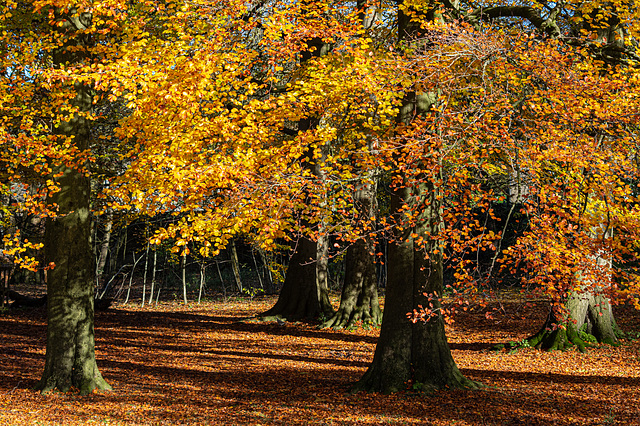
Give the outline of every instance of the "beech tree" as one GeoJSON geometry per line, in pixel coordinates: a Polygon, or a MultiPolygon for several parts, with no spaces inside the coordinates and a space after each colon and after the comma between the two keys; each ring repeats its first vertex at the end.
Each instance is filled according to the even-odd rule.
{"type": "MultiPolygon", "coordinates": [[[[333,309],[329,301],[328,290],[328,236],[323,234],[323,218],[316,220],[318,228],[318,236],[314,240],[304,235],[295,242],[295,247],[287,268],[284,282],[278,300],[274,306],[259,316],[264,320],[276,318],[285,318],[291,320],[303,318],[316,318],[322,316],[333,316],[333,309]]],[[[312,58],[326,54],[328,47],[319,36],[306,41],[307,48],[300,55],[300,66],[312,58]]],[[[323,179],[324,170],[314,160],[314,148],[310,146],[303,154],[302,162],[306,168],[315,179],[323,179]]],[[[312,131],[319,123],[318,117],[305,117],[298,121],[298,132],[312,131]]],[[[302,226],[308,227],[310,222],[306,221],[302,226]]],[[[320,151],[326,151],[325,147],[320,147],[320,151]]]]}
{"type": "Polygon", "coordinates": [[[47,218],[45,229],[45,261],[47,269],[47,349],[44,372],[36,388],[44,392],[54,389],[66,391],[73,387],[85,394],[97,389],[110,389],[97,368],[94,349],[93,313],[94,291],[94,265],[90,242],[91,214],[90,208],[91,186],[86,167],[91,136],[89,130],[93,96],[89,81],[68,76],[67,70],[85,66],[91,59],[92,40],[89,29],[92,25],[92,13],[73,7],[43,3],[39,5],[12,3],[2,17],[8,31],[4,31],[4,45],[7,51],[5,66],[11,69],[7,78],[9,101],[5,106],[5,139],[14,145],[20,167],[12,170],[11,161],[5,157],[11,171],[10,181],[15,185],[32,185],[43,189],[26,201],[34,213],[47,218]]]}
{"type": "MultiPolygon", "coordinates": [[[[85,395],[96,389],[112,389],[101,376],[95,360],[93,319],[94,285],[95,271],[90,241],[91,225],[91,213],[90,208],[91,188],[90,179],[82,169],[61,164],[53,169],[58,190],[50,196],[48,202],[58,208],[56,216],[48,219],[45,230],[45,261],[53,266],[47,276],[47,352],[43,375],[36,388],[44,392],[54,389],[66,392],[73,386],[85,395]]],[[[53,26],[66,41],[53,52],[53,67],[72,66],[86,59],[90,41],[84,31],[91,26],[92,14],[72,8],[54,12],[53,26]]],[[[85,116],[92,108],[91,87],[81,82],[73,82],[75,95],[70,104],[77,109],[73,116],[57,125],[55,131],[65,136],[71,137],[76,148],[82,153],[89,148],[89,123],[85,116]]]]}
{"type": "MultiPolygon", "coordinates": [[[[472,9],[454,3],[430,10],[424,3],[405,2],[399,6],[399,35],[414,36],[403,45],[408,64],[414,63],[413,74],[425,77],[412,83],[421,90],[405,93],[398,120],[395,152],[383,161],[396,172],[392,196],[395,241],[389,250],[389,281],[380,340],[371,367],[353,390],[396,391],[410,382],[421,388],[476,386],[462,378],[450,357],[443,331],[436,337],[443,320],[441,258],[445,242],[455,251],[448,260],[456,260],[455,250],[494,250],[500,235],[471,222],[466,226],[452,226],[478,207],[490,209],[491,202],[505,200],[486,185],[494,175],[525,176],[528,193],[524,205],[530,217],[530,230],[498,262],[508,268],[520,260],[533,269],[524,284],[533,284],[554,302],[553,316],[546,325],[545,337],[561,343],[570,338],[581,346],[576,326],[584,325],[604,341],[611,341],[616,327],[604,295],[625,296],[636,287],[636,279],[623,272],[625,292],[619,293],[610,267],[635,257],[634,246],[626,239],[637,232],[635,223],[626,216],[636,210],[629,179],[637,173],[634,163],[637,103],[635,70],[610,64],[604,74],[601,65],[614,52],[628,52],[617,38],[617,47],[594,45],[588,38],[603,33],[613,36],[617,31],[602,31],[602,22],[619,15],[603,6],[593,18],[591,6],[572,5],[572,20],[588,19],[590,25],[563,40],[561,32],[571,30],[571,24],[561,21],[560,4],[545,8],[505,6],[472,9]],[[523,20],[538,32],[513,32],[506,37],[481,24],[483,20],[498,26],[504,17],[523,20]],[[411,317],[419,331],[414,331],[400,319],[401,311],[412,311],[411,317]],[[444,24],[451,17],[465,20],[470,26],[444,24]],[[417,333],[432,333],[413,345],[417,333]],[[625,229],[617,238],[608,231],[625,229]],[[424,262],[414,258],[421,248],[424,262]],[[469,235],[476,228],[478,239],[469,235]]],[[[460,257],[453,287],[467,302],[482,284],[469,273],[473,263],[460,257]]],[[[626,10],[628,23],[636,11],[626,10]]]]}
{"type": "MultiPolygon", "coordinates": [[[[345,273],[339,308],[335,314],[323,322],[322,326],[336,329],[354,327],[359,320],[367,324],[380,325],[382,318],[382,313],[378,299],[378,279],[376,275],[375,260],[375,240],[365,232],[363,236],[348,245],[344,258],[345,266],[345,273]]],[[[364,224],[369,224],[376,213],[376,183],[366,182],[355,189],[353,198],[355,207],[360,215],[360,221],[364,224]]]]}
{"type": "MultiPolygon", "coordinates": [[[[453,359],[446,339],[443,319],[438,301],[431,305],[436,314],[424,323],[407,321],[407,314],[428,303],[427,294],[442,294],[443,288],[442,265],[442,245],[439,236],[442,225],[440,189],[432,176],[428,176],[426,170],[435,165],[426,159],[417,157],[414,166],[419,172],[407,173],[402,167],[392,171],[394,180],[391,194],[390,211],[394,220],[393,239],[389,246],[388,263],[388,277],[384,310],[380,335],[372,363],[366,373],[354,387],[353,391],[365,390],[389,393],[404,389],[410,381],[425,391],[445,387],[456,388],[476,388],[476,384],[462,376],[453,359]]],[[[399,41],[407,43],[407,47],[421,39],[422,30],[420,23],[439,23],[442,19],[435,4],[423,5],[418,9],[411,4],[400,4],[397,17],[399,41]]],[[[431,114],[436,98],[428,91],[420,93],[414,84],[405,94],[397,118],[399,138],[403,137],[403,128],[410,127],[417,116],[431,114]]]]}
{"type": "Polygon", "coordinates": [[[627,239],[637,232],[635,223],[628,221],[627,214],[633,214],[635,192],[631,186],[637,172],[634,163],[637,127],[633,123],[637,118],[636,46],[628,37],[637,31],[633,10],[624,5],[555,5],[548,17],[530,11],[523,15],[553,40],[537,43],[537,49],[545,49],[538,64],[524,67],[524,71],[537,87],[521,98],[519,108],[525,139],[537,133],[548,148],[548,155],[536,155],[525,145],[525,157],[518,167],[527,182],[526,209],[532,217],[530,229],[510,252],[520,254],[536,271],[529,279],[545,290],[554,302],[548,318],[541,330],[529,339],[530,345],[547,349],[561,349],[575,345],[582,351],[589,342],[615,343],[620,332],[616,325],[609,298],[618,301],[627,298],[626,292],[636,287],[636,279],[628,274],[626,260],[635,257],[635,245],[627,239]],[[544,103],[545,107],[533,106],[533,102],[544,103]],[[550,137],[565,140],[548,142],[550,137]],[[619,292],[619,281],[625,291],[619,292]]]}
{"type": "Polygon", "coordinates": [[[114,156],[113,146],[104,139],[100,145],[94,125],[98,120],[93,104],[104,99],[117,100],[122,94],[123,75],[130,71],[114,65],[140,36],[138,24],[150,9],[138,4],[132,9],[116,2],[71,3],[63,1],[17,2],[9,1],[1,15],[2,76],[3,96],[0,118],[0,161],[5,171],[2,189],[17,201],[12,207],[16,211],[26,211],[45,221],[44,266],[26,255],[27,250],[43,246],[22,239],[18,233],[5,235],[4,252],[14,257],[23,268],[47,268],[47,348],[44,372],[36,388],[42,391],[77,389],[82,395],[97,389],[110,389],[98,370],[95,357],[93,324],[95,281],[95,266],[90,239],[94,197],[91,184],[92,166],[99,161],[94,153],[104,156],[114,156]]]}

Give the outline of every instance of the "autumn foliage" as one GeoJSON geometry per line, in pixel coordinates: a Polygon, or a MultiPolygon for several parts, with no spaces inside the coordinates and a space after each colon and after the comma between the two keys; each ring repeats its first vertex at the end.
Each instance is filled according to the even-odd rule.
{"type": "MultiPolygon", "coordinates": [[[[640,17],[634,2],[490,3],[403,1],[280,1],[201,0],[197,1],[43,0],[29,2],[9,0],[0,14],[0,187],[3,251],[15,264],[31,270],[56,268],[55,262],[42,261],[40,237],[25,239],[13,218],[23,215],[44,228],[80,212],[56,202],[71,175],[86,183],[86,197],[74,206],[90,205],[91,218],[163,218],[159,227],[145,227],[144,243],[170,246],[174,256],[213,258],[232,245],[233,238],[244,238],[254,249],[269,253],[295,249],[300,240],[316,246],[307,263],[339,257],[359,243],[379,265],[394,261],[386,305],[396,309],[394,320],[437,328],[443,353],[449,352],[441,320],[454,321],[453,312],[491,304],[500,288],[515,287],[523,296],[552,302],[546,330],[578,334],[572,301],[597,298],[600,311],[611,315],[610,304],[628,303],[640,309],[637,242],[640,236],[637,145],[640,104],[637,45],[640,17]]],[[[86,299],[87,334],[92,340],[93,274],[88,268],[78,287],[86,299]]],[[[452,362],[460,386],[442,380],[436,387],[474,387],[478,384],[464,379],[452,362]]],[[[89,221],[86,216],[83,238],[89,254],[89,221]]]]}
{"type": "MultiPolygon", "coordinates": [[[[67,42],[49,27],[64,8],[64,2],[35,2],[31,11],[11,2],[3,17],[3,100],[2,104],[4,193],[16,202],[4,208],[52,216],[55,207],[44,204],[45,194],[57,190],[50,164],[64,162],[84,167],[105,158],[120,158],[99,204],[152,215],[167,211],[181,216],[179,220],[153,237],[153,243],[170,238],[179,248],[194,240],[203,255],[215,254],[233,235],[249,233],[258,245],[273,249],[275,239],[291,236],[290,231],[315,236],[319,229],[347,243],[363,235],[384,236],[395,226],[411,227],[381,213],[373,224],[354,211],[353,192],[363,182],[382,179],[388,185],[415,185],[429,181],[441,188],[443,229],[438,237],[447,253],[445,261],[457,270],[453,287],[470,290],[484,284],[494,271],[522,262],[527,266],[526,281],[559,301],[579,277],[616,297],[636,299],[636,282],[633,264],[637,228],[635,142],[638,102],[636,69],[626,61],[615,63],[593,53],[600,47],[625,40],[607,40],[603,32],[614,11],[589,5],[567,5],[574,17],[566,23],[568,35],[554,38],[477,24],[478,10],[465,14],[472,25],[461,22],[422,21],[421,8],[408,1],[403,7],[422,29],[419,38],[393,44],[393,25],[384,18],[366,28],[361,22],[364,11],[342,2],[265,3],[248,9],[244,2],[141,2],[134,5],[109,1],[85,4],[93,19],[83,36],[91,39],[87,60],[67,67],[52,67],[45,57],[67,42]],[[76,152],[73,144],[50,132],[55,123],[76,112],[69,102],[71,82],[93,85],[96,105],[111,104],[87,117],[98,125],[102,119],[118,120],[112,134],[100,134],[89,152],[76,152]],[[519,202],[516,212],[527,214],[529,229],[510,250],[499,250],[502,231],[487,231],[472,212],[479,209],[491,215],[493,204],[519,202]],[[398,108],[408,90],[416,90],[427,104],[427,110],[405,127],[397,127],[398,108]],[[489,271],[479,272],[467,254],[472,251],[496,252],[489,271]],[[297,131],[292,124],[309,117],[320,123],[306,131],[297,131]],[[301,52],[318,48],[327,50],[308,61],[298,61],[301,52]],[[322,173],[311,173],[304,160],[316,164],[322,173]]],[[[615,4],[615,17],[624,20],[625,34],[635,34],[634,9],[615,4]]],[[[6,236],[7,251],[14,256],[24,243],[6,236]]],[[[383,3],[377,14],[392,13],[392,6],[383,3]]],[[[411,222],[418,212],[408,212],[402,220],[411,222]]],[[[96,179],[103,170],[89,166],[96,179]]]]}

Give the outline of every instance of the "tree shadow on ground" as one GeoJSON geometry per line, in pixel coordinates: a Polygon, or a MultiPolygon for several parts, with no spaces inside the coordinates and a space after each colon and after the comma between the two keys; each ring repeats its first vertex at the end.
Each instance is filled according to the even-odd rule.
{"type": "Polygon", "coordinates": [[[238,317],[228,316],[197,314],[179,312],[129,311],[122,309],[118,309],[103,313],[96,313],[96,325],[107,328],[131,326],[137,326],[144,323],[150,327],[178,330],[185,332],[194,331],[211,331],[233,333],[241,332],[258,333],[265,333],[278,336],[304,337],[338,341],[373,343],[377,342],[377,337],[360,335],[344,330],[315,329],[316,324],[300,322],[287,322],[282,325],[274,322],[262,322],[240,321],[238,317]]]}
{"type": "MultiPolygon", "coordinates": [[[[639,419],[637,395],[640,377],[609,376],[605,373],[590,375],[501,370],[484,351],[489,343],[451,343],[453,350],[471,351],[472,367],[460,368],[467,378],[494,386],[477,391],[443,391],[430,394],[414,393],[409,383],[406,392],[390,395],[359,393],[351,396],[346,390],[362,375],[369,364],[376,337],[340,331],[316,330],[305,324],[238,323],[233,315],[117,310],[97,314],[98,365],[115,392],[95,394],[83,399],[70,395],[47,397],[36,396],[30,389],[36,382],[44,364],[44,317],[13,315],[0,318],[0,394],[12,405],[23,407],[30,401],[38,402],[32,421],[54,421],[46,416],[58,416],[78,424],[98,417],[101,421],[128,424],[275,424],[289,425],[319,424],[423,424],[520,425],[637,424],[639,419]]],[[[478,341],[484,336],[468,329],[460,328],[478,341]]]]}

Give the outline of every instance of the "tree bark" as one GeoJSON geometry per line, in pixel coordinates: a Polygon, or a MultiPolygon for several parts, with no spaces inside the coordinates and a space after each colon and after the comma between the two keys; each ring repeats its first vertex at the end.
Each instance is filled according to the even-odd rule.
{"type": "Polygon", "coordinates": [[[428,197],[417,223],[410,229],[396,230],[395,241],[389,244],[388,271],[385,305],[380,335],[376,348],[373,361],[366,373],[352,388],[353,392],[362,390],[387,393],[403,390],[412,384],[415,390],[428,391],[443,388],[475,388],[479,385],[462,376],[453,359],[445,336],[444,323],[437,298],[429,300],[425,294],[442,294],[442,252],[436,237],[440,226],[438,192],[432,186],[427,188],[421,187],[395,189],[391,199],[391,212],[401,212],[402,207],[411,199],[428,197]],[[434,316],[425,322],[419,321],[412,323],[406,314],[433,303],[434,316]],[[421,236],[425,242],[423,247],[411,234],[421,236]]]}
{"type": "Polygon", "coordinates": [[[155,288],[156,277],[157,263],[157,250],[158,249],[154,248],[153,253],[154,253],[153,257],[152,276],[150,290],[149,294],[148,305],[151,305],[153,301],[154,292],[155,288]]]}
{"type": "Polygon", "coordinates": [[[226,302],[227,293],[226,295],[226,287],[224,281],[219,265],[219,261],[215,260],[217,261],[215,263],[218,274],[220,281],[221,288],[223,293],[223,297],[226,302]]]}
{"type": "Polygon", "coordinates": [[[8,283],[13,271],[14,267],[12,263],[9,263],[9,259],[8,259],[0,255],[0,309],[8,305],[9,301],[8,294],[9,290],[10,292],[8,283]]]}
{"type": "MultiPolygon", "coordinates": [[[[102,376],[97,367],[94,348],[94,280],[95,268],[90,239],[91,235],[91,214],[89,205],[91,192],[90,180],[82,171],[60,164],[54,171],[61,174],[56,180],[60,190],[50,197],[49,202],[59,207],[57,218],[48,218],[45,229],[45,256],[47,264],[53,263],[55,267],[47,273],[47,311],[48,319],[46,357],[43,376],[35,388],[44,392],[57,389],[65,393],[72,388],[78,389],[81,394],[87,394],[96,389],[111,389],[102,376]]],[[[67,63],[78,63],[83,57],[86,43],[81,32],[91,24],[91,14],[70,12],[64,17],[60,17],[59,29],[70,40],[54,53],[53,58],[54,67],[67,63]]],[[[58,125],[57,133],[73,137],[76,146],[81,152],[89,148],[89,125],[87,119],[77,112],[71,119],[58,125]]],[[[83,112],[90,111],[92,104],[92,89],[77,81],[74,85],[76,95],[72,102],[83,112]]]]}
{"type": "Polygon", "coordinates": [[[318,256],[318,243],[305,238],[301,238],[290,260],[282,289],[277,302],[271,309],[259,315],[262,320],[270,320],[275,318],[292,320],[316,318],[322,316],[328,317],[334,313],[328,297],[328,287],[326,274],[320,274],[316,271],[319,267],[317,260],[318,256]]]}
{"type": "Polygon", "coordinates": [[[101,242],[98,256],[98,260],[96,268],[96,288],[98,288],[101,279],[104,272],[107,261],[108,256],[113,224],[113,213],[110,209],[105,216],[104,234],[101,242]]]}
{"type": "MultiPolygon", "coordinates": [[[[347,249],[345,261],[345,278],[339,308],[335,315],[322,325],[336,329],[353,327],[357,321],[377,326],[381,324],[382,314],[379,304],[378,299],[374,252],[374,243],[370,237],[366,236],[358,240],[347,249]]],[[[354,194],[354,204],[360,220],[364,223],[368,223],[375,216],[377,183],[373,182],[363,182],[354,194]]]]}
{"type": "Polygon", "coordinates": [[[200,264],[200,283],[198,297],[198,304],[200,304],[205,283],[206,273],[205,275],[206,269],[206,264],[204,258],[200,264]]]}
{"type": "Polygon", "coordinates": [[[131,273],[129,280],[127,292],[126,297],[124,303],[128,303],[130,296],[130,294],[134,277],[135,268],[137,264],[142,258],[144,255],[144,253],[141,253],[137,260],[135,257],[135,251],[133,254],[133,260],[134,262],[132,266],[131,273]]]}
{"type": "Polygon", "coordinates": [[[183,297],[183,301],[186,306],[188,304],[187,293],[186,269],[187,254],[186,250],[186,248],[183,252],[181,259],[181,273],[182,277],[183,297]]]}
{"type": "MultiPolygon", "coordinates": [[[[618,344],[618,339],[623,334],[617,326],[609,301],[606,297],[588,292],[573,293],[566,302],[566,309],[568,313],[568,319],[559,319],[554,310],[550,310],[548,317],[541,329],[534,335],[526,339],[528,346],[550,351],[555,350],[566,350],[574,347],[581,352],[585,352],[586,348],[596,343],[606,343],[612,345],[618,344]]],[[[510,347],[518,347],[517,342],[510,347]]]]}
{"type": "Polygon", "coordinates": [[[149,261],[149,257],[150,243],[148,240],[145,255],[145,264],[144,268],[142,286],[142,290],[141,307],[144,307],[144,305],[146,301],[146,288],[147,276],[149,261]]]}
{"type": "Polygon", "coordinates": [[[326,328],[330,327],[337,329],[354,327],[358,321],[376,326],[381,324],[382,314],[378,300],[377,283],[371,244],[368,244],[366,240],[360,239],[347,249],[345,261],[345,280],[342,291],[339,309],[330,319],[321,325],[326,328]]]}
{"type": "MultiPolygon", "coordinates": [[[[381,324],[382,314],[378,301],[377,282],[374,253],[375,243],[367,233],[365,225],[364,236],[349,247],[347,249],[345,261],[345,276],[339,309],[334,316],[324,323],[322,327],[331,327],[336,329],[353,327],[357,321],[377,326],[381,324]]],[[[377,186],[375,172],[370,172],[362,178],[358,187],[354,189],[353,201],[358,220],[363,224],[369,225],[376,216],[377,204],[376,196],[377,186]]]]}
{"type": "Polygon", "coordinates": [[[233,272],[238,290],[241,294],[243,290],[243,285],[241,279],[240,270],[240,266],[238,258],[237,251],[234,238],[230,240],[230,258],[233,272]]]}

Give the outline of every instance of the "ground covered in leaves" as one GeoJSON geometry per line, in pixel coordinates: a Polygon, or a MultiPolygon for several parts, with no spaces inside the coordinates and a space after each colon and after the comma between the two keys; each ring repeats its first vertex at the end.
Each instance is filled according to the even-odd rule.
{"type": "MultiPolygon", "coordinates": [[[[626,341],[619,347],[600,346],[583,354],[573,351],[548,353],[526,348],[510,353],[489,350],[496,343],[519,340],[536,331],[545,318],[545,307],[524,308],[516,303],[505,303],[508,317],[499,313],[492,319],[485,318],[484,312],[466,313],[447,329],[453,355],[464,375],[488,386],[480,391],[444,391],[426,395],[411,390],[393,395],[347,393],[349,386],[363,374],[372,358],[379,330],[332,331],[319,329],[312,324],[292,323],[283,324],[239,321],[273,305],[274,299],[244,300],[186,305],[167,303],[141,309],[132,305],[120,305],[96,315],[97,364],[115,391],[80,397],[72,393],[41,395],[31,390],[44,369],[46,318],[44,309],[11,310],[0,313],[0,425],[79,425],[92,424],[137,425],[185,424],[212,425],[305,424],[318,425],[346,424],[499,425],[558,425],[607,424],[640,425],[640,341],[626,341]]],[[[617,307],[618,322],[625,331],[640,332],[640,316],[630,308],[617,307]]]]}

